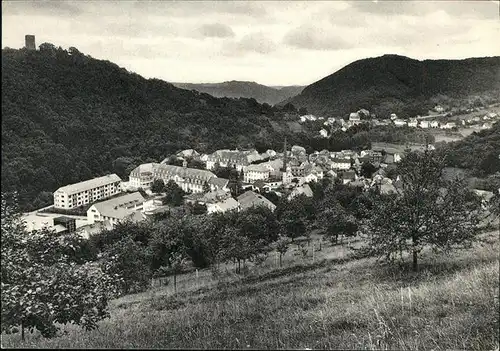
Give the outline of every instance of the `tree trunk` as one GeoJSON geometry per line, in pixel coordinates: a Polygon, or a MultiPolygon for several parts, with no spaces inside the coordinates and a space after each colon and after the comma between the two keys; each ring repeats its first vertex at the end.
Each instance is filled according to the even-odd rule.
{"type": "Polygon", "coordinates": [[[413,250],[413,263],[412,267],[414,272],[418,271],[418,257],[417,252],[414,248],[413,250]]]}
{"type": "Polygon", "coordinates": [[[282,255],[280,252],[279,259],[279,266],[281,269],[282,265],[282,255]]]}
{"type": "Polygon", "coordinates": [[[24,320],[21,320],[21,335],[22,341],[25,341],[25,335],[24,320]]]}
{"type": "Polygon", "coordinates": [[[414,272],[418,271],[418,260],[417,243],[418,243],[416,237],[414,236],[412,237],[413,249],[412,248],[413,261],[412,268],[414,272]]]}
{"type": "Polygon", "coordinates": [[[176,273],[174,273],[174,293],[176,293],[176,273]]]}
{"type": "Polygon", "coordinates": [[[238,269],[237,273],[240,274],[241,270],[241,261],[242,260],[238,259],[238,269]]]}

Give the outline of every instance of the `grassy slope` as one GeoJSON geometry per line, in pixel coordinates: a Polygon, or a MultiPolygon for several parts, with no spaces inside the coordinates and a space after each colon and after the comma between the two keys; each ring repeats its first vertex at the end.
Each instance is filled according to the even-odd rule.
{"type": "Polygon", "coordinates": [[[25,343],[21,343],[19,335],[2,336],[2,347],[155,348],[300,348],[357,349],[498,349],[499,304],[498,295],[499,278],[498,231],[488,237],[488,243],[454,255],[438,256],[427,252],[418,275],[381,265],[373,265],[373,259],[351,260],[342,259],[338,248],[324,248],[316,257],[322,259],[312,264],[309,256],[306,264],[289,253],[287,266],[281,269],[259,268],[260,272],[241,279],[228,277],[217,284],[206,271],[200,279],[205,285],[198,290],[191,284],[180,283],[178,295],[173,296],[170,285],[141,294],[127,296],[113,302],[111,319],[102,322],[99,330],[86,333],[72,326],[65,327],[68,335],[51,340],[43,340],[37,334],[29,335],[25,343]]]}

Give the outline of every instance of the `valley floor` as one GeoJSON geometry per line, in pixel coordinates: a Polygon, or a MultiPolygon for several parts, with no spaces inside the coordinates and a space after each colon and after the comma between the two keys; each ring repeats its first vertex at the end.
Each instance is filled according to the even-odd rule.
{"type": "Polygon", "coordinates": [[[338,246],[323,247],[312,263],[310,255],[306,261],[290,252],[283,268],[255,267],[242,279],[229,272],[222,278],[210,278],[211,272],[201,272],[195,285],[194,273],[181,279],[175,295],[170,285],[139,294],[126,296],[112,302],[111,318],[100,323],[98,331],[86,332],[74,326],[63,327],[68,334],[51,340],[43,339],[37,334],[28,334],[25,342],[21,342],[19,334],[2,336],[2,347],[69,348],[199,348],[222,349],[354,349],[442,350],[447,349],[490,350],[499,348],[499,232],[495,231],[484,236],[486,242],[478,244],[472,249],[449,255],[436,255],[430,252],[422,257],[419,274],[409,272],[408,267],[388,266],[377,263],[372,259],[353,260],[338,246]]]}

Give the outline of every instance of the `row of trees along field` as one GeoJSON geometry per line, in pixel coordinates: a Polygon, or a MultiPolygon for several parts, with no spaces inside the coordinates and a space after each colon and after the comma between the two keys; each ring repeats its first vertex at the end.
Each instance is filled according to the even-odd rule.
{"type": "MultiPolygon", "coordinates": [[[[297,197],[289,201],[280,199],[274,212],[258,207],[237,213],[195,214],[191,206],[173,206],[170,212],[156,215],[152,220],[138,223],[123,223],[84,240],[74,234],[58,235],[45,230],[27,233],[14,209],[2,200],[2,243],[1,250],[2,268],[2,333],[37,329],[46,337],[56,336],[58,323],[74,323],[89,329],[96,327],[99,321],[108,316],[108,300],[114,297],[147,289],[151,278],[166,275],[172,275],[175,289],[176,275],[190,267],[211,268],[215,274],[222,263],[233,263],[238,273],[248,260],[259,264],[273,249],[283,256],[299,237],[308,236],[313,228],[318,229],[335,244],[340,237],[358,235],[365,245],[358,253],[359,257],[374,256],[387,259],[392,262],[403,260],[405,252],[411,254],[413,270],[418,270],[418,258],[425,246],[444,252],[469,246],[476,238],[481,211],[480,201],[459,180],[449,181],[442,179],[443,161],[433,152],[409,154],[398,166],[396,172],[402,179],[402,185],[395,194],[382,195],[375,189],[365,192],[327,180],[312,184],[313,198],[297,197]]],[[[495,199],[497,205],[492,207],[498,216],[498,195],[495,199]]]]}

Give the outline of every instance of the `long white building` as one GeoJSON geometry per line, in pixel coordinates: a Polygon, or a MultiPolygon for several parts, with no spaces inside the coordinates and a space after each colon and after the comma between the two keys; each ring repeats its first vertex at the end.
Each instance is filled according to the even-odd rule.
{"type": "Polygon", "coordinates": [[[210,190],[223,189],[227,189],[228,180],[223,178],[219,178],[210,171],[171,165],[154,163],[149,164],[144,164],[139,166],[132,171],[129,178],[130,183],[132,187],[146,189],[150,187],[154,180],[161,179],[166,183],[170,180],[175,181],[180,188],[187,192],[199,193],[202,192],[205,184],[209,185],[210,190]]]}
{"type": "Polygon", "coordinates": [[[108,198],[121,192],[120,184],[121,180],[116,174],[112,174],[73,184],[67,185],[58,189],[54,193],[54,207],[60,209],[72,209],[100,200],[108,198]]]}

